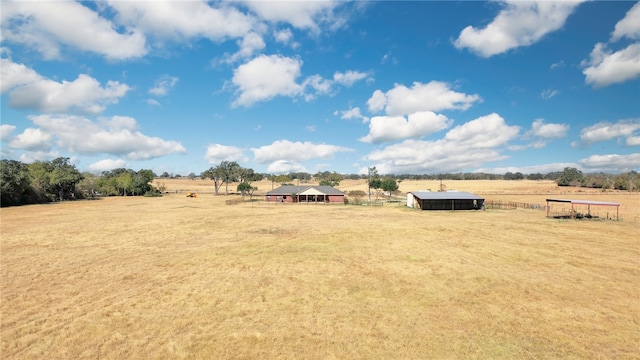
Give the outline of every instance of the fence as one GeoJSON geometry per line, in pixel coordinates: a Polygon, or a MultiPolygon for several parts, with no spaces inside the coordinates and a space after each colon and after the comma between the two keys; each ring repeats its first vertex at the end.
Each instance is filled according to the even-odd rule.
{"type": "Polygon", "coordinates": [[[484,202],[485,208],[488,209],[504,209],[508,210],[523,209],[546,210],[546,206],[544,205],[528,203],[508,201],[503,201],[489,200],[484,202]]]}

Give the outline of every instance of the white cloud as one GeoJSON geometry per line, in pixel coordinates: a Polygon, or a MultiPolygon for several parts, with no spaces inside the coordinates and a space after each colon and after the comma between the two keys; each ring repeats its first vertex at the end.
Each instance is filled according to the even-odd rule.
{"type": "Polygon", "coordinates": [[[204,157],[208,162],[210,164],[217,164],[223,161],[233,161],[244,162],[248,161],[248,159],[244,152],[246,151],[241,148],[233,146],[227,146],[219,144],[210,144],[207,148],[206,153],[204,157]]]}
{"type": "Polygon", "coordinates": [[[543,90],[541,94],[540,93],[541,98],[547,100],[552,98],[560,94],[560,91],[553,89],[545,89],[547,90],[543,90]]]}
{"type": "Polygon", "coordinates": [[[78,2],[72,1],[38,2],[32,1],[2,1],[2,40],[22,44],[42,53],[46,59],[60,58],[61,48],[69,46],[84,51],[92,52],[117,60],[141,57],[146,54],[145,38],[142,34],[134,29],[126,28],[121,32],[116,31],[118,27],[95,12],[78,2]]]}
{"type": "Polygon", "coordinates": [[[476,119],[454,128],[448,132],[444,138],[436,141],[408,140],[371,152],[364,159],[373,163],[381,173],[393,173],[398,174],[407,173],[453,172],[477,168],[485,163],[501,160],[507,158],[499,151],[518,135],[519,127],[507,125],[499,115],[491,114],[476,119]]]}
{"type": "Polygon", "coordinates": [[[239,49],[236,53],[230,55],[226,53],[219,62],[230,64],[239,61],[239,60],[248,58],[266,47],[266,45],[261,35],[254,32],[250,32],[241,39],[237,41],[239,49]]]}
{"type": "Polygon", "coordinates": [[[32,151],[44,151],[49,149],[52,145],[52,140],[53,136],[51,134],[44,132],[40,129],[36,128],[26,128],[24,132],[16,136],[10,141],[9,145],[11,148],[32,151]]]}
{"type": "Polygon", "coordinates": [[[288,29],[278,30],[280,31],[275,31],[273,35],[276,42],[284,44],[288,44],[293,38],[293,34],[291,30],[287,28],[288,29]]]}
{"type": "Polygon", "coordinates": [[[296,161],[282,160],[277,160],[270,164],[267,168],[267,173],[278,174],[285,174],[293,172],[308,172],[306,168],[303,165],[296,161]]]}
{"type": "Polygon", "coordinates": [[[147,101],[146,101],[148,105],[154,106],[158,106],[158,107],[162,105],[156,100],[154,99],[147,99],[147,101]]]}
{"type": "Polygon", "coordinates": [[[424,111],[438,111],[455,109],[462,110],[468,109],[473,103],[481,100],[478,95],[469,95],[451,90],[448,83],[436,81],[432,81],[426,84],[415,81],[410,89],[400,84],[396,84],[394,88],[384,93],[380,90],[376,90],[367,102],[368,107],[371,112],[385,111],[388,116],[399,116],[424,111]]]}
{"type": "Polygon", "coordinates": [[[333,95],[336,85],[350,86],[355,82],[365,78],[366,74],[354,71],[349,71],[345,73],[335,72],[333,80],[323,78],[319,75],[311,75],[298,84],[297,80],[301,74],[302,61],[297,58],[291,58],[278,55],[261,55],[241,65],[234,72],[232,82],[237,88],[239,96],[231,105],[249,107],[258,102],[267,101],[277,96],[296,97],[301,96],[307,101],[313,100],[320,95],[333,95]]]}
{"type": "Polygon", "coordinates": [[[350,70],[344,73],[340,72],[334,73],[333,80],[337,83],[346,86],[352,86],[355,82],[359,81],[368,77],[367,73],[355,71],[350,70]]]}
{"type": "Polygon", "coordinates": [[[0,141],[5,141],[9,139],[11,133],[15,130],[16,126],[11,125],[7,124],[1,124],[0,127],[0,141]]]}
{"type": "Polygon", "coordinates": [[[22,109],[30,109],[52,113],[60,113],[74,111],[95,114],[102,112],[110,104],[114,104],[130,90],[129,86],[115,81],[108,81],[104,88],[96,79],[81,73],[76,80],[59,82],[45,78],[21,64],[17,64],[8,59],[2,59],[2,69],[3,89],[9,93],[9,106],[22,109]],[[5,85],[4,78],[8,79],[5,85]]]}
{"type": "Polygon", "coordinates": [[[355,107],[348,110],[337,112],[334,114],[340,114],[340,118],[343,119],[347,120],[354,119],[358,119],[360,120],[364,123],[369,121],[368,117],[362,115],[359,107],[355,107]]]}
{"type": "Polygon", "coordinates": [[[329,28],[335,28],[341,26],[344,20],[334,14],[334,9],[340,5],[341,1],[289,1],[285,2],[273,1],[247,1],[243,3],[261,18],[267,21],[276,23],[281,22],[287,23],[298,29],[307,29],[317,33],[321,25],[325,25],[329,28]]]}
{"type": "Polygon", "coordinates": [[[253,18],[226,4],[218,4],[219,8],[211,7],[207,1],[200,0],[182,1],[130,1],[108,0],[109,5],[117,11],[116,18],[121,24],[138,29],[162,41],[166,39],[176,41],[182,41],[192,38],[206,38],[212,41],[222,41],[232,38],[241,38],[252,30],[256,22],[253,18]]]}
{"type": "Polygon", "coordinates": [[[548,33],[559,30],[564,24],[567,18],[582,1],[548,1],[544,0],[534,1],[512,1],[502,1],[505,7],[486,27],[479,29],[469,26],[464,29],[454,43],[455,47],[461,49],[467,48],[478,55],[484,57],[488,57],[506,52],[512,49],[533,44],[539,41],[548,33]]]}
{"type": "MultiPolygon", "coordinates": [[[[35,132],[31,134],[33,139],[40,138],[43,148],[46,138],[59,149],[69,153],[84,154],[110,154],[124,157],[131,160],[143,160],[155,158],[177,153],[186,153],[185,149],[179,142],[163,140],[157,137],[150,137],[139,132],[134,118],[116,116],[109,118],[104,118],[97,124],[81,116],[59,115],[40,115],[29,117],[35,125],[39,127],[37,131],[42,135],[37,136],[35,132]]],[[[27,150],[29,143],[23,138],[20,142],[12,142],[10,146],[27,150]]]]}
{"type": "MultiPolygon", "coordinates": [[[[581,142],[584,145],[590,145],[594,143],[606,141],[622,137],[628,138],[638,136],[633,134],[640,129],[640,119],[629,119],[625,120],[621,120],[615,123],[605,122],[600,122],[583,129],[580,134],[581,142]]],[[[630,142],[633,144],[633,140],[630,142]]]]}
{"type": "Polygon", "coordinates": [[[93,172],[100,172],[123,168],[127,168],[128,164],[125,160],[119,159],[104,159],[89,165],[89,170],[93,172]]]}
{"type": "Polygon", "coordinates": [[[21,154],[20,157],[20,161],[24,163],[32,163],[36,161],[50,161],[61,156],[59,152],[55,151],[28,151],[21,154]]]}
{"type": "Polygon", "coordinates": [[[155,82],[154,86],[149,91],[150,94],[157,96],[163,96],[167,95],[170,89],[171,89],[178,83],[179,79],[175,76],[163,75],[155,82]]]}
{"type": "Polygon", "coordinates": [[[240,95],[233,103],[234,106],[250,106],[257,102],[269,100],[276,96],[297,96],[303,92],[303,87],[295,81],[300,75],[301,60],[277,55],[262,55],[238,67],[234,72],[232,81],[239,89],[240,95]]]}
{"type": "Polygon", "coordinates": [[[323,159],[330,158],[341,152],[349,152],[353,149],[334,145],[322,144],[316,144],[309,142],[292,142],[288,140],[278,140],[269,145],[264,146],[257,148],[251,148],[256,162],[261,164],[281,160],[294,161],[299,162],[314,159],[323,159]]]}
{"type": "Polygon", "coordinates": [[[581,164],[591,172],[621,172],[636,171],[640,170],[640,153],[632,153],[634,154],[622,155],[615,154],[597,155],[592,155],[587,158],[579,160],[580,165],[581,164]]]}
{"type": "Polygon", "coordinates": [[[619,51],[611,52],[604,43],[597,43],[591,53],[589,61],[583,61],[582,65],[587,67],[582,71],[586,78],[586,83],[598,87],[602,87],[617,83],[620,83],[640,76],[640,66],[637,65],[640,63],[640,42],[636,42],[619,51]]]}
{"type": "Polygon", "coordinates": [[[447,128],[452,124],[452,121],[443,115],[427,111],[410,114],[408,117],[400,116],[379,116],[371,118],[369,124],[369,134],[359,140],[366,143],[380,143],[393,141],[410,138],[419,138],[447,128]]]}
{"type": "Polygon", "coordinates": [[[8,91],[16,87],[40,81],[42,81],[42,77],[34,70],[22,64],[15,63],[5,57],[0,60],[0,72],[2,80],[0,84],[1,93],[3,94],[8,91]]]}
{"type": "Polygon", "coordinates": [[[640,146],[640,136],[631,136],[626,138],[626,145],[629,146],[640,146]]]}
{"type": "Polygon", "coordinates": [[[555,139],[565,137],[569,129],[569,125],[565,124],[561,124],[551,123],[545,124],[543,119],[536,119],[532,124],[530,134],[536,137],[547,139],[555,139]]]}
{"type": "Polygon", "coordinates": [[[626,13],[625,17],[618,22],[615,26],[615,28],[611,36],[611,41],[616,41],[624,37],[634,40],[640,39],[640,18],[640,2],[638,2],[626,13]]]}

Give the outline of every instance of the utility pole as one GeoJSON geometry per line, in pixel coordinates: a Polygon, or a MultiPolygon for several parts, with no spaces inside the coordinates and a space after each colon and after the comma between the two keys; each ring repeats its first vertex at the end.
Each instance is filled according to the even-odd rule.
{"type": "Polygon", "coordinates": [[[369,205],[371,202],[371,195],[370,191],[371,187],[370,182],[371,184],[371,169],[372,168],[368,167],[368,199],[369,205]]]}

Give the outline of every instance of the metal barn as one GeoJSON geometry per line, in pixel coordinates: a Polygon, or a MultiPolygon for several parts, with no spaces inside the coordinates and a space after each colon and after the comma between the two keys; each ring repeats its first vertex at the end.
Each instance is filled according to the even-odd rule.
{"type": "Polygon", "coordinates": [[[478,196],[467,192],[409,192],[407,195],[407,206],[410,207],[423,210],[478,210],[484,208],[484,198],[478,196]]]}

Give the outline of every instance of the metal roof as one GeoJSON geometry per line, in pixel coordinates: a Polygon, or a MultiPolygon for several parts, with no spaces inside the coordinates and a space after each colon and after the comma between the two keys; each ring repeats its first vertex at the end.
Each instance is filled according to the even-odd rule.
{"type": "Polygon", "coordinates": [[[415,197],[422,200],[484,200],[484,198],[478,196],[467,192],[410,192],[415,197]]]}
{"type": "Polygon", "coordinates": [[[266,195],[287,195],[298,194],[312,188],[317,190],[325,195],[340,195],[344,196],[344,193],[330,186],[301,186],[285,185],[278,188],[272,190],[266,193],[266,195]]]}
{"type": "Polygon", "coordinates": [[[587,200],[582,200],[560,199],[546,199],[547,202],[561,202],[574,204],[587,205],[611,206],[620,206],[620,204],[619,203],[609,202],[595,201],[587,200]]]}

